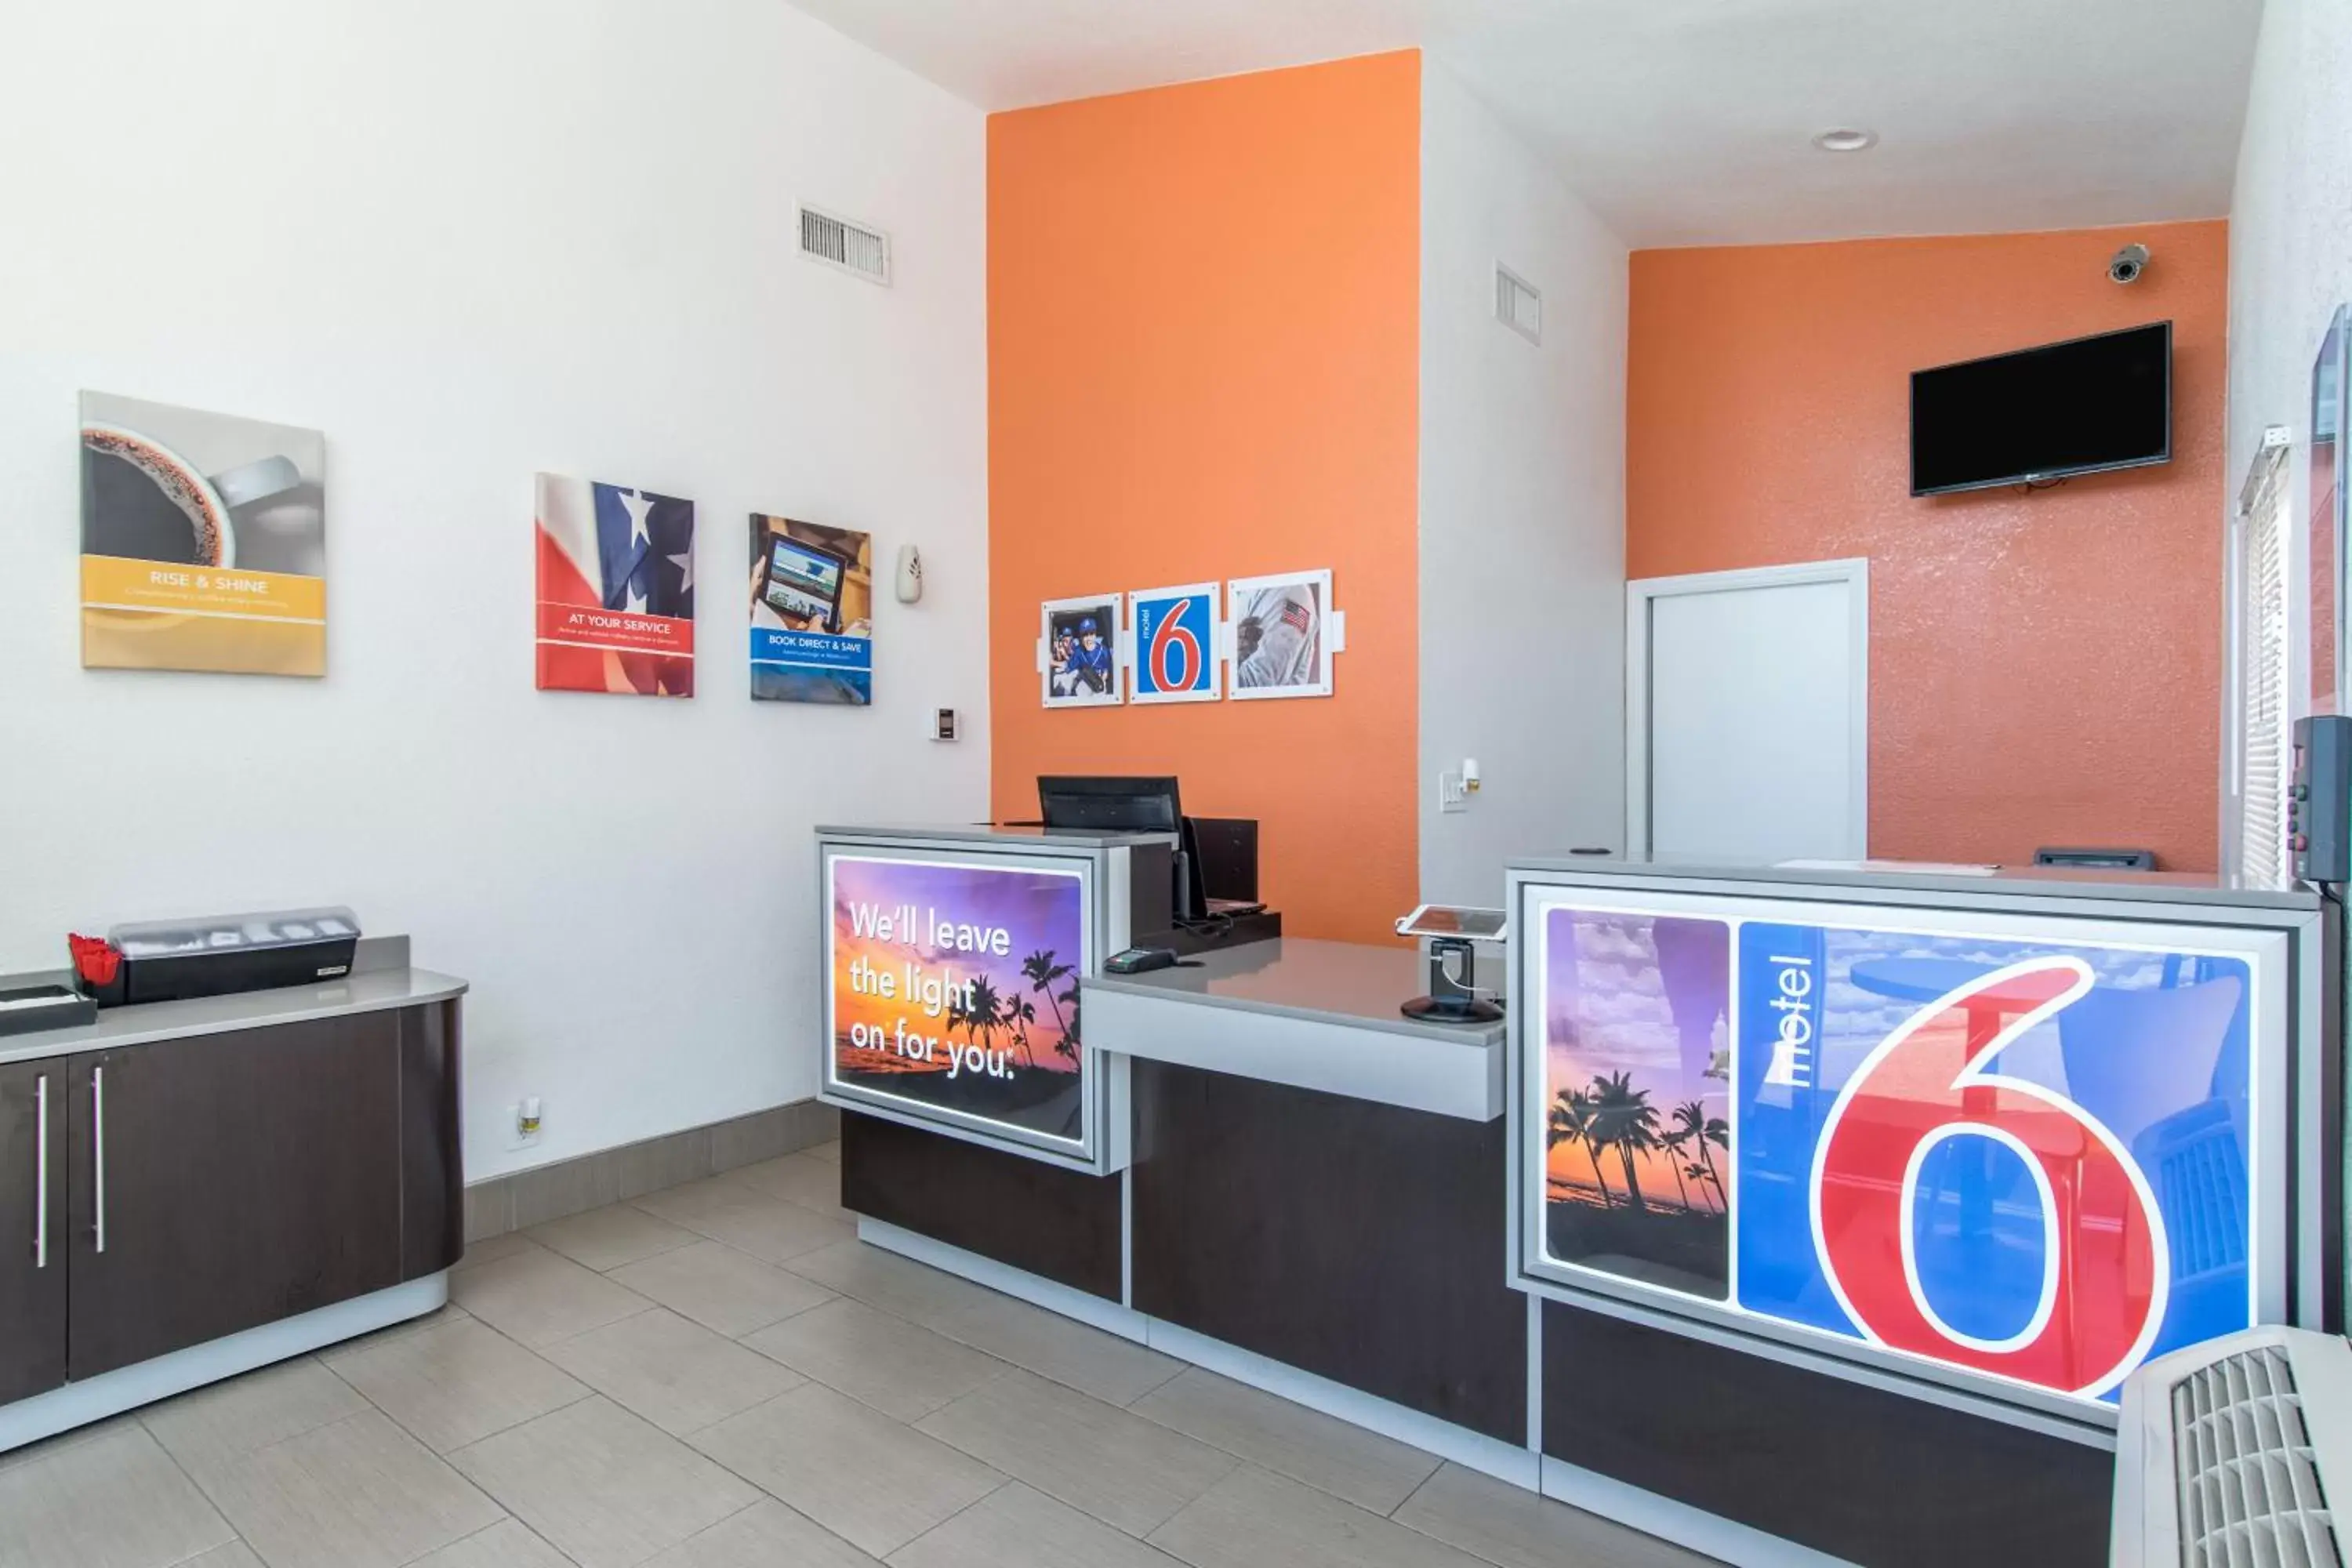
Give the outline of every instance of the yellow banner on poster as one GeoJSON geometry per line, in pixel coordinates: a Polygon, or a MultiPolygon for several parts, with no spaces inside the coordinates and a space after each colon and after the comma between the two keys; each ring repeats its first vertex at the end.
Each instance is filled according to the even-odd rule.
{"type": "Polygon", "coordinates": [[[161,668],[320,676],[325,672],[325,584],[323,579],[306,575],[189,565],[120,557],[86,555],[82,558],[83,649],[85,668],[161,668]]]}
{"type": "Polygon", "coordinates": [[[170,611],[193,615],[230,615],[277,619],[323,621],[325,611],[325,583],[321,577],[190,565],[110,556],[82,556],[82,596],[85,608],[170,611]]]}

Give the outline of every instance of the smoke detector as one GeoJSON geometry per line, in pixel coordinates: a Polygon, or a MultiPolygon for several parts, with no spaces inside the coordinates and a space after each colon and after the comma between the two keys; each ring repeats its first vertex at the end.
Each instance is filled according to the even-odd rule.
{"type": "Polygon", "coordinates": [[[1859,128],[1835,128],[1822,132],[1812,138],[1813,145],[1822,150],[1833,153],[1853,153],[1866,150],[1876,144],[1879,139],[1875,132],[1859,128]]]}

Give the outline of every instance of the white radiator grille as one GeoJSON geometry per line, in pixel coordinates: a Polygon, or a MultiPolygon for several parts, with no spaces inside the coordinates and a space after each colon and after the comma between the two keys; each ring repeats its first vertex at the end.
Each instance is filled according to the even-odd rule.
{"type": "Polygon", "coordinates": [[[2344,1568],[2288,1356],[2282,1349],[2264,1346],[2223,1358],[2187,1374],[2172,1390],[2172,1434],[2180,1513],[2181,1562],[2189,1568],[2344,1568]]]}
{"type": "Polygon", "coordinates": [[[890,281],[891,265],[889,237],[878,230],[803,205],[800,210],[800,246],[803,255],[885,285],[890,281]]]}

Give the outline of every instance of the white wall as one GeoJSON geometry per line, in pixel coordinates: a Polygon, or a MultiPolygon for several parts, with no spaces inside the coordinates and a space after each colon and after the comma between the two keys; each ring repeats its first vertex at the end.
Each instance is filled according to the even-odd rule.
{"type": "Polygon", "coordinates": [[[0,68],[0,477],[9,609],[0,626],[0,971],[62,963],[64,932],[134,918],[348,900],[372,931],[413,932],[418,962],[469,977],[467,1160],[475,1178],[805,1097],[815,1089],[813,824],[822,820],[967,819],[986,813],[984,119],[970,107],[773,0],[85,1],[11,8],[0,68]],[[86,387],[321,428],[329,437],[330,676],[323,681],[81,671],[78,656],[76,389],[86,387]],[[541,468],[663,489],[698,501],[701,658],[691,702],[533,691],[531,476],[541,468]],[[879,605],[873,710],[751,703],[745,665],[746,514],[756,508],[874,531],[880,560],[919,541],[931,573],[922,605],[879,605]],[[887,291],[797,258],[794,198],[877,222],[895,233],[898,283],[887,291]],[[544,1097],[548,1128],[538,1150],[508,1152],[504,1106],[523,1091],[544,1097]],[[966,742],[929,743],[922,714],[934,704],[964,709],[966,742]]]}
{"type": "Polygon", "coordinates": [[[2340,0],[2268,0],[2262,26],[2231,212],[2230,471],[2232,501],[2265,426],[2286,425],[2300,449],[2308,444],[2310,368],[2335,307],[2352,298],[2352,6],[2340,0]]]}
{"type": "Polygon", "coordinates": [[[1434,58],[1423,58],[1421,444],[1421,880],[1424,899],[1497,905],[1507,859],[1587,845],[1622,846],[1623,836],[1623,465],[1628,250],[1508,128],[1434,58]],[[1498,260],[1543,292],[1542,344],[1538,347],[1495,320],[1493,271],[1498,260]],[[1485,784],[1463,814],[1440,814],[1437,774],[1476,757],[1485,784]]]}
{"type": "MultiPolygon", "coordinates": [[[[2231,502],[2266,426],[2284,425],[2294,434],[2292,493],[2300,537],[2309,522],[2310,381],[2313,360],[2336,308],[2352,299],[2352,6],[2344,0],[2266,0],[2231,212],[2229,451],[2231,502]]],[[[2233,864],[2240,826],[2231,781],[2224,779],[2222,835],[2225,867],[2233,864]]],[[[2294,642],[2307,647],[2308,633],[2299,619],[2294,642]]]]}
{"type": "MultiPolygon", "coordinates": [[[[2352,298],[2352,6],[2340,0],[2267,0],[2261,28],[2230,216],[2229,497],[2232,510],[2265,427],[2284,425],[2293,436],[2289,492],[2294,505],[2295,713],[2308,708],[2307,530],[2311,370],[2319,343],[2336,308],[2352,298]]],[[[2221,830],[2225,868],[2238,864],[2242,815],[2232,747],[2225,749],[2221,830]]],[[[2230,648],[2224,723],[2236,729],[2237,658],[2230,648]]]]}

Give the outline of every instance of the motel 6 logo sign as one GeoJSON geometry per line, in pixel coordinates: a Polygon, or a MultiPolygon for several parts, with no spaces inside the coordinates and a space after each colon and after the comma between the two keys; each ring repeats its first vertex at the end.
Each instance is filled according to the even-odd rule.
{"type": "Polygon", "coordinates": [[[1217,700],[1217,660],[1215,643],[1219,584],[1207,584],[1181,588],[1157,590],[1133,595],[1131,616],[1135,652],[1134,701],[1144,703],[1217,700]]]}
{"type": "Polygon", "coordinates": [[[2169,1272],[2165,1217],[2143,1172],[2114,1133],[2085,1108],[2037,1083],[2004,1076],[1991,1064],[2014,1039],[2061,1012],[2091,990],[2094,974],[2080,959],[2053,956],[1991,971],[1919,1011],[1885,1037],[1839,1090],[1822,1131],[1808,1183],[1811,1228],[1820,1266],[1838,1303],[1866,1339],[1897,1349],[2042,1386],[2092,1395],[2106,1391],[2145,1358],[2165,1315],[2169,1272]],[[2012,1154],[2028,1175],[2043,1229],[2038,1284],[2022,1324],[1997,1337],[1966,1331],[1941,1316],[1920,1279],[1917,1223],[1922,1170],[1943,1144],[1969,1138],[1991,1141],[2012,1154]],[[1948,1040],[1967,1032],[1991,996],[2014,1015],[1956,1068],[1948,1040]],[[2069,1310],[2085,1297],[2110,1302],[2113,1310],[2084,1315],[2069,1310]]]}

